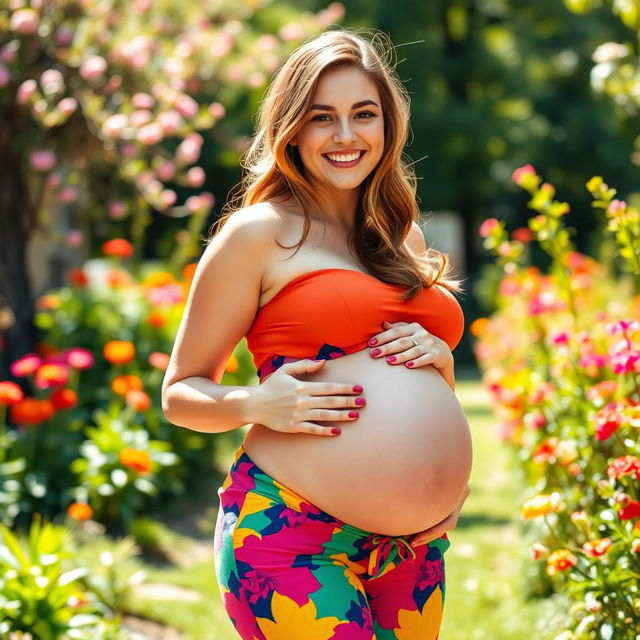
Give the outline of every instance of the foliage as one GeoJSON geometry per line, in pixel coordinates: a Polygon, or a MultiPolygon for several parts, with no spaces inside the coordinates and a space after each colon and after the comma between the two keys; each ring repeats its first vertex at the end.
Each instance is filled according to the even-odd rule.
{"type": "MultiPolygon", "coordinates": [[[[182,315],[196,264],[188,265],[179,281],[166,271],[149,270],[138,283],[128,267],[131,246],[121,239],[118,245],[109,244],[104,248],[113,264],[93,262],[94,271],[75,269],[69,276],[70,285],[39,298],[36,321],[46,334],[35,353],[26,355],[10,365],[13,376],[27,380],[35,394],[24,396],[21,388],[11,381],[0,382],[0,481],[0,501],[8,506],[3,513],[4,524],[26,526],[35,511],[52,518],[67,511],[81,521],[89,518],[126,529],[131,519],[161,499],[177,496],[200,484],[202,475],[213,468],[215,448],[222,438],[173,426],[163,416],[160,390],[173,339],[182,315]],[[5,426],[6,408],[13,428],[5,426]]],[[[256,378],[250,355],[242,342],[228,360],[223,384],[250,384],[256,378]]]]}
{"type": "Polygon", "coordinates": [[[563,640],[616,638],[635,640],[634,623],[640,619],[640,505],[637,485],[640,478],[640,285],[637,257],[640,251],[637,211],[612,198],[615,193],[597,176],[586,185],[596,200],[594,205],[604,210],[627,273],[620,276],[575,250],[563,218],[569,211],[568,204],[554,200],[555,189],[542,181],[529,164],[514,172],[514,181],[532,195],[528,205],[539,214],[529,220],[529,229],[509,236],[502,222],[488,218],[479,229],[486,248],[493,252],[505,274],[499,289],[498,310],[491,318],[478,320],[471,327],[478,340],[475,348],[487,389],[491,391],[504,438],[514,446],[532,493],[522,505],[521,517],[532,522],[530,533],[538,538],[531,548],[532,558],[544,561],[545,578],[553,589],[565,592],[571,599],[572,628],[560,636],[563,640]],[[551,258],[548,275],[525,263],[530,241],[535,240],[551,258]]]}

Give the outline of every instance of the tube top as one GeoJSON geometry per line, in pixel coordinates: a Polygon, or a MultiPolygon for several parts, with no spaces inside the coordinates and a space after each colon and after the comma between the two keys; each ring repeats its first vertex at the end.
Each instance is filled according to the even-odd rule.
{"type": "Polygon", "coordinates": [[[401,294],[406,285],[386,283],[364,272],[341,268],[324,268],[305,273],[288,282],[274,297],[258,310],[245,338],[260,380],[287,362],[306,358],[315,359],[333,359],[361,350],[367,346],[369,338],[383,331],[382,322],[417,322],[428,331],[446,342],[452,351],[460,341],[464,330],[464,317],[460,304],[450,291],[438,285],[426,288],[416,294],[412,300],[402,301],[401,294]]]}

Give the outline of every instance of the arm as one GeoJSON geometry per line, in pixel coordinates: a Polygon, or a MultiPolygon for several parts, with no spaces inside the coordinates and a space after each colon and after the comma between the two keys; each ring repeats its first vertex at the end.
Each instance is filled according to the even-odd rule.
{"type": "Polygon", "coordinates": [[[258,306],[264,268],[273,244],[276,220],[265,205],[254,205],[234,213],[207,246],[197,266],[162,385],[162,407],[165,417],[174,424],[201,432],[221,432],[235,429],[253,421],[259,421],[252,411],[259,387],[220,385],[226,363],[238,343],[245,335],[252,323],[258,306]]]}

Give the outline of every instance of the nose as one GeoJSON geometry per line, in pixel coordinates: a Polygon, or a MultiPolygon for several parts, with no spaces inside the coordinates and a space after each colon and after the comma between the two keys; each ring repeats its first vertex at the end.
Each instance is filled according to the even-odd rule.
{"type": "Polygon", "coordinates": [[[348,118],[343,120],[337,120],[336,129],[333,135],[334,142],[352,142],[356,137],[351,123],[348,118]]]}

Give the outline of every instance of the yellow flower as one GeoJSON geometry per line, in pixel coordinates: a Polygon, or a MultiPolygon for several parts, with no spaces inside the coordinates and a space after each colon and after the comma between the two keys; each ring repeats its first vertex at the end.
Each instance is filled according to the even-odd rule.
{"type": "Polygon", "coordinates": [[[256,618],[257,622],[264,635],[271,640],[286,640],[303,635],[306,640],[328,640],[334,636],[335,627],[342,622],[336,617],[328,617],[317,619],[317,608],[311,600],[301,607],[294,600],[274,592],[272,600],[272,612],[275,622],[267,618],[256,618]]]}
{"type": "Polygon", "coordinates": [[[437,587],[429,598],[421,613],[418,611],[412,611],[401,609],[398,611],[399,628],[394,629],[397,640],[414,640],[419,637],[422,640],[437,640],[441,623],[443,608],[443,601],[441,588],[437,587]]]}

